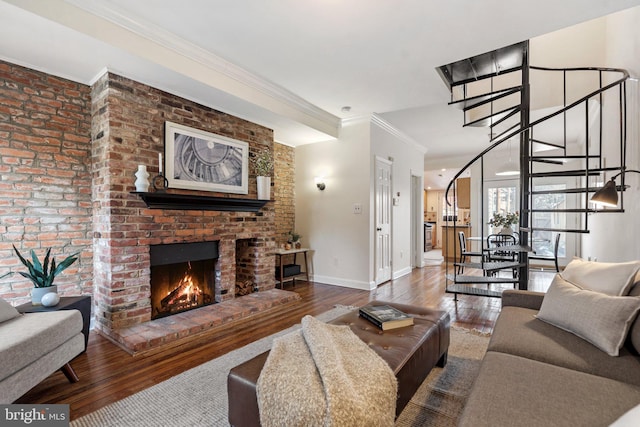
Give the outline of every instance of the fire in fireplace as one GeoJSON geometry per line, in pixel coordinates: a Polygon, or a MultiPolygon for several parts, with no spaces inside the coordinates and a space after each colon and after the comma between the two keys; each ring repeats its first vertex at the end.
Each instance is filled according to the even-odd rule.
{"type": "Polygon", "coordinates": [[[218,256],[218,242],[200,242],[196,243],[157,245],[150,246],[151,264],[151,297],[152,319],[163,317],[214,303],[215,299],[215,273],[218,256]]]}

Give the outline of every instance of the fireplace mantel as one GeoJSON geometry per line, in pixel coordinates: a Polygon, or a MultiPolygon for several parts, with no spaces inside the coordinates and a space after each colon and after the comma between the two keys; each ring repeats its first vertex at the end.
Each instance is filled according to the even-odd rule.
{"type": "Polygon", "coordinates": [[[225,197],[217,197],[177,194],[158,192],[131,192],[131,194],[137,194],[146,204],[150,209],[169,209],[192,210],[234,211],[239,212],[258,212],[269,200],[248,199],[225,197]]]}

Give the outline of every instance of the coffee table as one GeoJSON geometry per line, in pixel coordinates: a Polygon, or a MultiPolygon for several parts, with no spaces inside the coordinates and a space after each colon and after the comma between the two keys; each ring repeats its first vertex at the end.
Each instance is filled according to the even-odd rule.
{"type": "MultiPolygon", "coordinates": [[[[414,317],[414,325],[400,328],[383,331],[358,315],[357,309],[328,323],[338,325],[348,325],[356,335],[365,342],[388,363],[398,380],[398,396],[395,415],[399,415],[434,366],[445,366],[450,339],[450,317],[447,312],[421,307],[378,301],[374,301],[367,305],[390,305],[414,317]]],[[[256,391],[256,384],[269,352],[265,352],[231,369],[227,382],[229,405],[229,423],[235,427],[258,426],[260,422],[256,391]]]]}

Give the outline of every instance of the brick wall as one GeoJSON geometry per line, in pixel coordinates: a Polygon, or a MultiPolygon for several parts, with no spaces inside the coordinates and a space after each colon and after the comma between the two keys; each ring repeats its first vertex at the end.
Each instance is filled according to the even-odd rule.
{"type": "MultiPolygon", "coordinates": [[[[1,61],[0,63],[0,274],[25,270],[11,249],[13,243],[26,256],[31,248],[41,258],[50,246],[57,262],[73,252],[81,251],[80,259],[55,280],[61,294],[92,294],[92,249],[90,147],[90,90],[87,86],[1,61]]],[[[0,281],[0,296],[15,305],[28,301],[32,283],[15,273],[0,281]]]]}
{"type": "MultiPolygon", "coordinates": [[[[149,292],[148,244],[220,239],[220,255],[234,260],[219,271],[221,286],[220,300],[234,297],[232,272],[235,268],[236,239],[250,239],[264,262],[255,261],[260,290],[273,288],[273,257],[268,254],[294,226],[294,148],[274,143],[271,130],[112,74],[106,74],[90,87],[1,61],[0,63],[0,273],[21,271],[23,267],[12,253],[12,242],[23,252],[33,248],[41,256],[47,247],[60,259],[73,252],[81,251],[80,260],[58,277],[56,282],[61,293],[93,295],[98,327],[120,327],[149,319],[149,308],[137,300],[149,292]],[[149,209],[133,194],[137,164],[145,164],[153,177],[157,172],[157,154],[164,149],[163,126],[165,119],[248,142],[251,154],[262,148],[274,150],[275,166],[271,201],[259,213],[200,211],[167,211],[149,209]]],[[[0,295],[15,305],[29,301],[30,282],[14,273],[0,281],[0,295]]],[[[248,195],[213,194],[218,196],[256,198],[255,176],[250,174],[248,195]]],[[[177,190],[181,193],[202,194],[197,192],[177,190]]]]}
{"type": "MultiPolygon", "coordinates": [[[[220,291],[215,296],[219,302],[233,297],[235,286],[236,243],[237,239],[250,239],[256,252],[255,279],[261,291],[275,287],[273,250],[275,246],[275,212],[273,203],[269,203],[257,213],[150,209],[134,194],[134,174],[139,164],[145,165],[152,176],[158,172],[158,153],[164,152],[163,128],[166,120],[247,142],[251,154],[264,149],[273,150],[273,134],[271,130],[108,72],[92,86],[93,186],[95,237],[95,284],[96,326],[108,335],[110,330],[123,328],[150,320],[151,312],[149,301],[149,245],[183,242],[219,240],[220,291]]],[[[248,196],[211,193],[204,194],[225,197],[257,198],[255,174],[250,173],[248,196]]],[[[168,190],[182,194],[203,194],[186,190],[168,190]]]]}
{"type": "Polygon", "coordinates": [[[276,143],[274,146],[274,182],[273,189],[275,201],[274,205],[276,216],[275,222],[276,236],[276,241],[279,246],[286,241],[288,233],[295,228],[295,149],[285,145],[276,143]]]}

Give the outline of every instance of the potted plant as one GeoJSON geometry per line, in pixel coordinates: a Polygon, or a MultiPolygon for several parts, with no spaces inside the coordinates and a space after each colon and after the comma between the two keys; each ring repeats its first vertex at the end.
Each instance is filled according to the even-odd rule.
{"type": "Polygon", "coordinates": [[[31,293],[33,305],[41,305],[42,297],[48,293],[57,293],[57,286],[53,284],[55,277],[71,265],[77,260],[79,252],[73,254],[64,259],[61,263],[57,264],[55,258],[51,257],[51,248],[47,249],[43,262],[40,262],[33,249],[30,251],[31,255],[31,260],[25,259],[13,244],[14,251],[24,266],[28,268],[28,273],[22,272],[18,272],[24,277],[32,281],[34,288],[31,293]]]}
{"type": "Polygon", "coordinates": [[[257,187],[258,199],[263,200],[270,200],[271,175],[274,164],[273,157],[271,151],[265,149],[259,152],[252,158],[252,162],[257,179],[257,187]]]}
{"type": "Polygon", "coordinates": [[[296,232],[296,231],[293,230],[288,233],[288,242],[292,244],[294,247],[299,249],[301,247],[301,243],[300,241],[301,235],[296,232]]]}
{"type": "Polygon", "coordinates": [[[488,224],[496,228],[501,227],[500,234],[513,234],[513,230],[511,226],[518,223],[519,219],[519,212],[507,213],[494,212],[493,217],[489,220],[488,224]]]}

